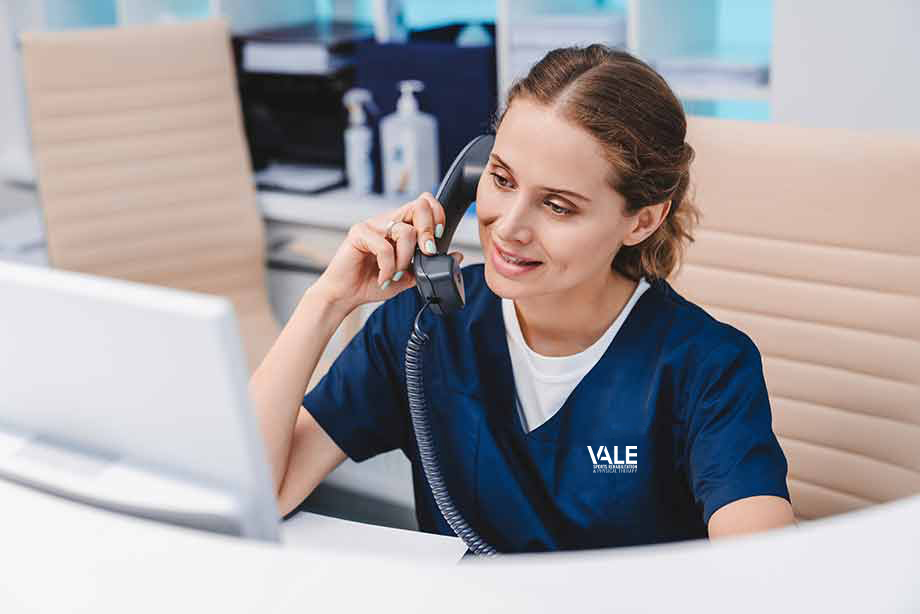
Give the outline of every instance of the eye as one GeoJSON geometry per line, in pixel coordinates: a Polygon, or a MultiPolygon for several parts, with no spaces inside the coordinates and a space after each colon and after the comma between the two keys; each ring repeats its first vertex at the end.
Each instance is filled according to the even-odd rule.
{"type": "Polygon", "coordinates": [[[489,173],[494,177],[493,182],[498,186],[502,188],[507,188],[511,185],[508,179],[494,172],[489,173]]]}
{"type": "Polygon", "coordinates": [[[560,217],[571,215],[573,212],[569,209],[560,206],[556,204],[551,201],[544,201],[544,204],[546,204],[554,214],[560,217]]]}
{"type": "MultiPolygon", "coordinates": [[[[551,201],[548,200],[543,203],[548,206],[554,215],[558,217],[564,217],[574,213],[572,210],[558,205],[551,201]]],[[[495,172],[489,172],[493,177],[493,182],[501,189],[507,189],[511,188],[511,182],[503,176],[495,172]]]]}

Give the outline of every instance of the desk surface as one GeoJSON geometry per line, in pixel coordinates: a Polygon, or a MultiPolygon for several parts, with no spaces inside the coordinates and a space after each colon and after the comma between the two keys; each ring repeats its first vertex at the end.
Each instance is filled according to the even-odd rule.
{"type": "Polygon", "coordinates": [[[339,553],[385,558],[390,557],[402,558],[421,564],[450,564],[459,562],[468,549],[459,538],[402,529],[371,525],[307,512],[300,512],[281,524],[283,545],[285,549],[313,551],[321,550],[339,553]]]}
{"type": "Polygon", "coordinates": [[[345,536],[343,522],[305,519],[299,545],[283,547],[198,532],[104,512],[0,481],[3,521],[0,525],[0,611],[133,612],[301,612],[316,607],[335,612],[375,612],[396,607],[408,612],[457,612],[484,611],[559,612],[614,608],[630,612],[876,612],[920,612],[920,497],[782,530],[710,543],[704,540],[679,544],[585,552],[509,556],[494,560],[456,560],[456,549],[437,554],[447,538],[422,534],[408,535],[377,527],[364,527],[345,536]],[[366,544],[371,535],[378,545],[393,539],[386,555],[366,544]],[[374,533],[390,533],[379,540],[374,533]]]}

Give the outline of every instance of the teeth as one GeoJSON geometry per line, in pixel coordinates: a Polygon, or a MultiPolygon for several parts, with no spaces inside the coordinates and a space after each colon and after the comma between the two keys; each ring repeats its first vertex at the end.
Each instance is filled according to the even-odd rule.
{"type": "Polygon", "coordinates": [[[517,259],[513,258],[503,255],[503,259],[510,263],[518,265],[524,265],[527,261],[517,259]]]}

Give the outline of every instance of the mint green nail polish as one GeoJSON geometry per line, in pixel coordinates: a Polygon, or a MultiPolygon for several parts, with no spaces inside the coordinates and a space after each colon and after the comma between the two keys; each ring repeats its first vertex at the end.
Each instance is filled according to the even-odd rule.
{"type": "Polygon", "coordinates": [[[436,252],[436,248],[434,243],[431,239],[427,240],[425,245],[425,249],[429,254],[433,254],[436,252]]]}
{"type": "Polygon", "coordinates": [[[400,280],[403,275],[403,271],[399,271],[392,277],[392,281],[396,282],[400,280]]]}
{"type": "Polygon", "coordinates": [[[443,234],[444,229],[443,224],[438,224],[436,225],[435,234],[436,238],[441,238],[443,234]]]}
{"type": "Polygon", "coordinates": [[[391,281],[391,280],[388,279],[380,285],[381,290],[386,290],[386,288],[390,285],[391,281]]]}

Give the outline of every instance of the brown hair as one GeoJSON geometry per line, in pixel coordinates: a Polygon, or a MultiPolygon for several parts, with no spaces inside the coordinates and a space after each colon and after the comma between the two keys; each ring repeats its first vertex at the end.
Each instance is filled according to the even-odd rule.
{"type": "Polygon", "coordinates": [[[694,149],[685,142],[686,118],[681,104],[663,78],[648,65],[628,53],[597,44],[586,47],[568,47],[550,51],[509,89],[504,110],[492,121],[495,132],[515,98],[523,97],[556,109],[567,119],[588,132],[600,143],[612,168],[609,183],[626,200],[625,215],[634,215],[646,206],[671,200],[671,210],[656,231],[637,245],[620,247],[612,262],[612,268],[634,281],[645,275],[650,280],[668,277],[681,262],[685,244],[694,240],[691,232],[701,215],[688,193],[690,182],[689,167],[694,157],[694,149]]]}

